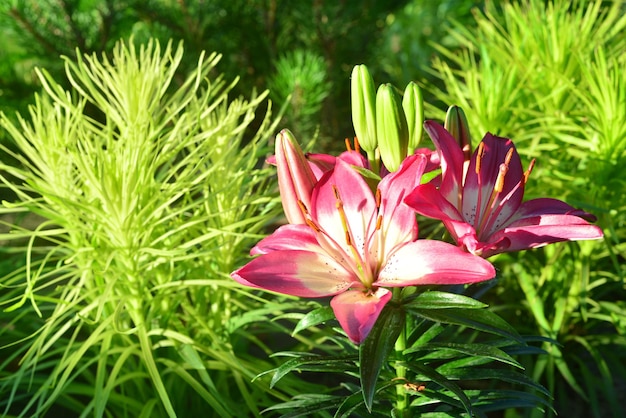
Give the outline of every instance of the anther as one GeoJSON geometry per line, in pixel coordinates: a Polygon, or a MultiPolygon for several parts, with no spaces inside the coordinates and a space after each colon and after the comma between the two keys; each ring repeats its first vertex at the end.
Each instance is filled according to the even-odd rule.
{"type": "Polygon", "coordinates": [[[504,180],[509,168],[507,164],[503,163],[504,164],[500,164],[498,173],[494,187],[494,193],[498,193],[502,192],[504,185],[504,180]]]}
{"type": "Polygon", "coordinates": [[[347,151],[352,151],[351,145],[349,139],[347,138],[345,138],[345,144],[347,151]]]}
{"type": "Polygon", "coordinates": [[[360,145],[358,141],[358,139],[355,135],[354,140],[354,145],[355,151],[360,152],[360,145]]]}
{"type": "Polygon", "coordinates": [[[485,151],[484,142],[480,142],[479,145],[477,152],[476,164],[475,169],[476,174],[479,174],[480,172],[482,159],[484,155],[485,151]]]}
{"type": "Polygon", "coordinates": [[[535,159],[534,159],[530,161],[529,168],[524,172],[523,177],[523,182],[524,186],[526,184],[531,173],[535,163],[535,159]]]}
{"type": "Polygon", "coordinates": [[[301,211],[305,217],[309,215],[309,212],[306,206],[302,200],[298,199],[297,202],[299,207],[301,211]]]}

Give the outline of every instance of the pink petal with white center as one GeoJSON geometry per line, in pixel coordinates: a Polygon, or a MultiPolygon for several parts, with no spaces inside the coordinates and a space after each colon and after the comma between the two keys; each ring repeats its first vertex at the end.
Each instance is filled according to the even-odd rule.
{"type": "Polygon", "coordinates": [[[290,250],[322,251],[317,241],[315,232],[307,225],[299,224],[288,224],[280,227],[270,235],[266,237],[259,242],[251,249],[250,254],[255,255],[265,254],[273,251],[290,250]]]}
{"type": "Polygon", "coordinates": [[[420,184],[421,177],[427,162],[424,155],[413,155],[406,158],[401,164],[398,170],[382,179],[378,187],[381,199],[379,213],[382,217],[381,232],[384,238],[380,240],[380,244],[384,246],[379,256],[384,259],[391,250],[398,245],[415,240],[418,234],[418,228],[414,210],[404,203],[404,199],[414,188],[420,184]]]}
{"type": "Polygon", "coordinates": [[[602,230],[577,216],[567,215],[543,215],[522,218],[516,221],[489,237],[489,243],[496,243],[501,240],[508,239],[509,245],[504,248],[497,248],[483,251],[482,257],[488,257],[498,253],[516,251],[540,247],[554,242],[596,239],[603,238],[602,230]]]}
{"type": "Polygon", "coordinates": [[[367,236],[375,227],[377,210],[375,200],[371,190],[359,173],[343,160],[338,159],[333,171],[326,174],[318,183],[313,191],[312,202],[312,218],[327,235],[347,254],[352,254],[352,249],[348,244],[346,233],[348,233],[353,246],[359,253],[360,257],[364,259],[364,250],[367,236]]]}
{"type": "Polygon", "coordinates": [[[475,236],[475,232],[473,226],[467,223],[456,207],[442,196],[438,189],[431,182],[417,187],[405,198],[405,203],[419,214],[432,218],[442,220],[444,224],[455,240],[458,241],[463,237],[471,234],[475,236]]]}
{"type": "Polygon", "coordinates": [[[462,149],[455,139],[444,127],[433,121],[426,121],[423,126],[435,145],[439,154],[442,172],[441,184],[440,190],[444,197],[458,207],[460,207],[460,191],[463,185],[463,171],[464,157],[462,149]]]}
{"type": "Polygon", "coordinates": [[[489,262],[450,244],[433,240],[419,240],[406,244],[394,252],[380,271],[375,285],[390,287],[401,287],[413,285],[430,285],[463,284],[473,283],[488,280],[495,277],[495,269],[489,262]]]}
{"type": "Polygon", "coordinates": [[[392,293],[388,290],[383,288],[379,288],[373,293],[369,293],[359,290],[350,290],[336,296],[331,300],[330,304],[342,328],[346,333],[351,341],[357,344],[363,342],[371,330],[385,305],[391,299],[392,293]]]}
{"type": "Polygon", "coordinates": [[[246,265],[230,274],[233,279],[242,284],[289,295],[304,297],[321,297],[335,295],[355,286],[360,286],[359,280],[339,263],[329,256],[321,253],[295,250],[282,250],[268,253],[253,259],[246,265]]]}

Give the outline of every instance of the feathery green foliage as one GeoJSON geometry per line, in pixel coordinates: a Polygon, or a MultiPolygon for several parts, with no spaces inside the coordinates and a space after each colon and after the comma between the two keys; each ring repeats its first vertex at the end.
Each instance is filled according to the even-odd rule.
{"type": "Polygon", "coordinates": [[[0,238],[25,256],[26,263],[0,279],[0,348],[1,354],[0,405],[4,414],[30,416],[52,411],[76,415],[128,417],[189,415],[196,411],[215,416],[255,416],[274,399],[284,397],[279,387],[271,393],[267,381],[251,379],[270,365],[247,354],[259,339],[246,331],[240,316],[268,302],[240,288],[228,277],[266,226],[280,210],[270,180],[273,170],[258,167],[274,128],[265,93],[248,99],[227,96],[235,83],[214,74],[220,55],[203,56],[195,69],[178,89],[171,86],[183,53],[182,46],[161,48],[155,41],[137,48],[131,43],[118,43],[111,57],[88,55],[64,63],[73,91],[65,91],[46,71],[38,71],[44,90],[30,109],[30,120],[20,116],[17,125],[3,115],[2,122],[19,151],[3,147],[20,165],[1,164],[2,181],[17,197],[11,202],[4,202],[3,213],[35,213],[42,221],[32,230],[13,225],[0,238]],[[250,129],[257,112],[266,113],[254,130],[250,129]]]}

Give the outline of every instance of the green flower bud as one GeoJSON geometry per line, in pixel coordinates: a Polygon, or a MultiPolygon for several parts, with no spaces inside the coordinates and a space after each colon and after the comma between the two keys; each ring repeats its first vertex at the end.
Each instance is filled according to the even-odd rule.
{"type": "Polygon", "coordinates": [[[376,130],[375,90],[373,80],[366,66],[364,65],[358,65],[353,68],[351,79],[351,101],[352,117],[354,129],[361,148],[369,154],[373,153],[377,147],[376,130]]]}
{"type": "Polygon", "coordinates": [[[463,151],[465,161],[469,161],[471,157],[471,139],[468,122],[465,114],[461,108],[455,105],[449,107],[446,116],[444,127],[457,141],[463,151]]]}
{"type": "Polygon", "coordinates": [[[376,121],[378,144],[381,159],[388,170],[392,172],[397,170],[407,155],[409,132],[406,119],[404,112],[400,110],[400,103],[399,96],[393,86],[389,84],[379,86],[376,97],[376,121]]]}
{"type": "Polygon", "coordinates": [[[411,153],[417,148],[421,140],[423,134],[424,114],[423,96],[421,90],[417,84],[411,81],[407,86],[405,90],[402,102],[402,105],[407,122],[409,134],[408,148],[408,152],[411,153]]]}

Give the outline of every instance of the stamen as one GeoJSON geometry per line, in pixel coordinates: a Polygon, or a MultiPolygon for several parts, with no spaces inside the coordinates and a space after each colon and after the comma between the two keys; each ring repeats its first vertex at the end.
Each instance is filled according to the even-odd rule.
{"type": "Polygon", "coordinates": [[[515,148],[510,148],[507,153],[504,164],[509,165],[513,155],[514,149],[515,148]]]}
{"type": "Polygon", "coordinates": [[[352,150],[349,138],[345,138],[345,144],[347,151],[352,151],[352,150]]]}
{"type": "Polygon", "coordinates": [[[509,168],[507,164],[506,163],[502,163],[499,167],[499,171],[496,180],[492,196],[495,197],[495,195],[501,193],[503,189],[504,185],[504,180],[509,168]]]}
{"type": "Polygon", "coordinates": [[[358,141],[358,139],[355,135],[354,140],[354,145],[355,151],[360,152],[360,145],[358,141]]]}
{"type": "Polygon", "coordinates": [[[380,230],[382,225],[382,215],[379,215],[377,219],[376,226],[376,230],[380,230]]]}
{"type": "Polygon", "coordinates": [[[305,220],[306,224],[316,232],[319,233],[321,232],[321,228],[314,223],[311,219],[307,218],[305,218],[305,220]]]}
{"type": "Polygon", "coordinates": [[[526,184],[531,173],[535,164],[535,159],[534,159],[530,161],[529,168],[524,172],[523,177],[523,182],[524,186],[526,184]]]}
{"type": "Polygon", "coordinates": [[[376,192],[375,197],[375,201],[377,209],[380,209],[381,201],[381,194],[379,189],[377,189],[376,192]]]}
{"type": "Polygon", "coordinates": [[[482,159],[484,155],[485,151],[483,142],[480,142],[479,145],[477,152],[476,164],[475,169],[476,174],[479,174],[480,172],[482,159]]]}
{"type": "Polygon", "coordinates": [[[334,184],[332,187],[336,200],[336,208],[339,214],[346,241],[346,244],[349,248],[353,256],[353,258],[361,274],[362,279],[360,280],[367,285],[371,284],[370,278],[366,277],[368,275],[364,265],[364,263],[351,238],[349,226],[343,204],[342,200],[341,200],[338,188],[334,184]]]}
{"type": "MultiPolygon", "coordinates": [[[[496,208],[500,200],[497,198],[504,189],[504,184],[506,176],[509,170],[509,167],[514,151],[513,147],[508,149],[504,162],[499,165],[499,170],[490,196],[484,211],[480,216],[476,215],[478,222],[478,226],[476,229],[480,237],[487,226],[487,223],[491,223],[490,219],[495,215],[494,209],[496,208]]],[[[479,157],[482,157],[484,150],[482,141],[479,147],[479,157]]],[[[479,159],[477,159],[477,168],[479,165],[479,159]]]]}
{"type": "Polygon", "coordinates": [[[297,203],[302,213],[305,218],[309,215],[309,212],[306,206],[302,200],[298,199],[297,203]]]}

